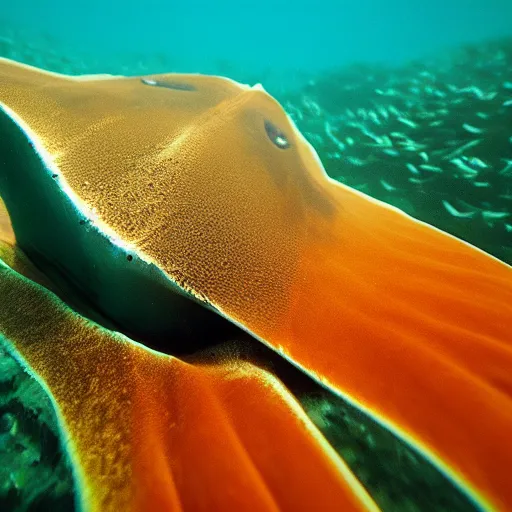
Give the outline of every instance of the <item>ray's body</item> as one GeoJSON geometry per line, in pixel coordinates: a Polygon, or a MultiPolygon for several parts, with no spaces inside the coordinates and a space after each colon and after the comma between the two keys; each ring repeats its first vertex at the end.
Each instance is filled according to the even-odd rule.
{"type": "MultiPolygon", "coordinates": [[[[472,246],[328,178],[315,153],[277,103],[260,88],[250,88],[225,79],[192,75],[164,75],[141,78],[91,77],[72,79],[4,61],[0,62],[1,129],[17,152],[9,155],[0,171],[0,191],[9,211],[20,248],[56,262],[102,312],[131,331],[167,339],[170,353],[187,343],[176,317],[191,318],[206,310],[241,327],[330,389],[364,410],[413,445],[442,468],[482,506],[499,510],[512,508],[512,492],[507,474],[512,460],[512,447],[507,439],[512,425],[512,353],[511,349],[512,275],[510,267],[472,246]],[[21,199],[43,194],[43,201],[28,209],[21,199]]],[[[47,382],[72,438],[84,434],[66,395],[48,369],[56,355],[32,356],[25,339],[10,323],[10,342],[34,372],[47,382]]],[[[373,509],[373,503],[349,476],[337,480],[339,493],[326,488],[330,477],[303,491],[306,495],[348,497],[349,507],[373,509]]],[[[168,389],[152,401],[156,410],[140,412],[126,421],[159,430],[163,424],[147,422],[165,409],[172,378],[167,382],[147,351],[142,353],[156,386],[168,389]]],[[[97,480],[98,465],[78,447],[75,454],[87,482],[90,474],[96,488],[109,484],[97,480]]],[[[155,435],[154,453],[173,458],[167,429],[155,435]]],[[[243,402],[237,403],[235,387],[225,413],[241,436],[237,418],[243,402]]],[[[141,387],[128,393],[135,404],[143,401],[151,386],[141,380],[141,387]]],[[[316,464],[323,445],[311,434],[314,456],[303,454],[316,464]]],[[[135,458],[125,463],[137,474],[144,465],[135,458]]],[[[296,409],[283,406],[281,418],[296,418],[296,409]]],[[[244,445],[248,454],[256,454],[253,434],[244,445]]],[[[311,431],[290,423],[301,440],[311,431]]],[[[68,342],[66,349],[78,362],[81,356],[68,342]]],[[[265,433],[264,411],[254,416],[265,433]]],[[[193,440],[172,441],[179,451],[193,440]]],[[[190,377],[186,378],[195,390],[203,389],[190,377]]]]}

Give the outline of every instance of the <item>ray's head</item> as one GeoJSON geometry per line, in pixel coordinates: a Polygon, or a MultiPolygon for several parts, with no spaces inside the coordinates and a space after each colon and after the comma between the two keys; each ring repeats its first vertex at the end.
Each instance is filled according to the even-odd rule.
{"type": "Polygon", "coordinates": [[[193,289],[216,304],[231,304],[236,301],[234,309],[238,310],[245,303],[256,309],[268,307],[275,310],[262,312],[267,322],[275,315],[276,297],[284,297],[286,284],[293,274],[305,226],[304,219],[310,215],[328,215],[333,207],[325,188],[326,177],[317,156],[279,104],[259,86],[253,87],[242,86],[226,79],[166,76],[140,80],[146,87],[158,89],[158,94],[167,95],[169,103],[195,105],[210,102],[210,107],[188,113],[178,132],[167,140],[152,157],[152,171],[147,174],[148,189],[165,191],[165,206],[159,208],[162,219],[151,229],[161,230],[161,235],[150,239],[158,241],[159,247],[142,244],[143,250],[158,255],[158,259],[182,286],[193,289]]]}
{"type": "MultiPolygon", "coordinates": [[[[140,77],[84,77],[77,79],[38,72],[23,66],[11,67],[4,72],[6,79],[0,89],[4,109],[30,140],[45,168],[34,183],[45,173],[44,187],[57,187],[61,199],[79,212],[81,228],[73,225],[72,230],[96,230],[123,248],[129,261],[138,258],[159,268],[184,291],[234,317],[241,311],[248,311],[263,324],[271,322],[285,306],[288,283],[292,280],[307,224],[304,220],[314,216],[329,216],[333,208],[326,185],[327,177],[314,151],[279,104],[259,86],[251,87],[220,77],[169,74],[140,77]]],[[[81,233],[78,237],[84,253],[92,246],[81,233]]],[[[40,228],[46,231],[61,223],[58,217],[40,228]]],[[[61,264],[63,256],[53,255],[61,264]]],[[[76,280],[88,279],[77,274],[76,280]]]]}

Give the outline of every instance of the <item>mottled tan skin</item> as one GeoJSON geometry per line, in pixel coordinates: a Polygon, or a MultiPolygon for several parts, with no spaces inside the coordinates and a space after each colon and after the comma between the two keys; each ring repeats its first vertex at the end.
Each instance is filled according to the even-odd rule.
{"type": "Polygon", "coordinates": [[[512,510],[512,489],[508,477],[512,459],[512,445],[508,440],[512,427],[512,269],[479,250],[366,196],[329,180],[314,152],[275,101],[261,90],[247,88],[224,79],[184,75],[165,75],[145,78],[157,80],[163,87],[145,85],[139,78],[85,79],[80,81],[43,73],[4,61],[0,66],[0,98],[36,133],[79,201],[97,212],[100,227],[110,230],[167,273],[179,285],[241,325],[335,391],[346,396],[439,463],[487,509],[512,510]],[[267,119],[289,139],[289,148],[280,148],[269,139],[264,124],[267,119]],[[195,87],[195,91],[174,90],[164,86],[179,83],[195,87]]]}
{"type": "Polygon", "coordinates": [[[278,103],[262,90],[252,89],[223,78],[188,75],[161,75],[158,80],[192,85],[196,91],[176,90],[142,84],[141,78],[70,80],[16,66],[1,65],[0,99],[20,116],[35,132],[75,194],[122,240],[132,244],[183,288],[235,315],[239,310],[251,308],[251,318],[262,327],[271,325],[285,306],[287,295],[286,285],[293,275],[298,257],[298,243],[304,236],[304,209],[311,207],[328,208],[327,198],[315,193],[324,172],[318,166],[318,175],[312,174],[301,155],[309,150],[278,103]],[[264,120],[270,120],[286,135],[292,146],[281,150],[270,141],[264,127],[264,120]]]}

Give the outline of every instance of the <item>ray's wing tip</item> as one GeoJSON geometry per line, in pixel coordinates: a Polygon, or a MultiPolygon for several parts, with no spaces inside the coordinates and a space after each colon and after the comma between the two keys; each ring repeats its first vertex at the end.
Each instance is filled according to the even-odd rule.
{"type": "Polygon", "coordinates": [[[10,68],[11,70],[17,68],[21,71],[27,71],[64,80],[79,81],[104,80],[112,79],[127,78],[122,75],[115,75],[103,73],[97,74],[90,74],[72,75],[56,72],[41,68],[25,63],[5,57],[0,57],[0,76],[3,74],[5,69],[10,68]]]}

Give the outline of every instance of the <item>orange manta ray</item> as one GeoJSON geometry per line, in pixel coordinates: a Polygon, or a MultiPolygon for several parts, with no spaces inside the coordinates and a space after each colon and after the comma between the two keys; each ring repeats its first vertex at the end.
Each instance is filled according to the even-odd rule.
{"type": "MultiPolygon", "coordinates": [[[[279,106],[261,87],[249,88],[226,79],[193,75],[160,75],[144,77],[65,77],[3,60],[0,64],[0,128],[3,160],[0,169],[0,193],[7,206],[18,245],[53,283],[67,283],[115,326],[154,347],[175,354],[190,352],[202,339],[224,328],[226,319],[276,351],[333,392],[361,408],[437,464],[485,510],[512,510],[512,489],[509,485],[512,371],[512,268],[474,247],[328,178],[314,151],[279,106]]],[[[14,308],[2,298],[0,329],[12,349],[44,381],[60,412],[74,450],[80,478],[92,484],[83,488],[86,502],[106,510],[108,503],[93,502],[115,494],[115,482],[103,476],[111,464],[140,483],[141,494],[128,499],[135,509],[143,509],[152,484],[144,480],[148,452],[166,469],[180,450],[198,450],[185,431],[174,435],[169,424],[209,422],[205,434],[227,419],[239,437],[237,446],[258,466],[266,491],[256,495],[256,475],[236,458],[229,476],[202,475],[221,486],[236,476],[247,480],[262,509],[298,506],[277,498],[287,482],[272,479],[268,462],[281,456],[270,452],[263,467],[252,458],[263,449],[258,434],[272,436],[270,415],[275,413],[295,444],[286,444],[290,465],[325,467],[326,475],[300,492],[351,511],[376,507],[338,460],[338,481],[332,475],[328,449],[310,426],[297,427],[298,410],[285,393],[272,395],[271,375],[251,366],[239,370],[252,378],[225,382],[229,367],[202,364],[198,370],[161,356],[102,331],[89,344],[62,342],[66,347],[59,351],[48,319],[37,334],[28,333],[15,315],[25,307],[32,328],[44,314],[30,297],[34,285],[5,269],[5,287],[28,288],[14,308]],[[93,381],[79,396],[100,395],[94,375],[112,371],[112,386],[125,392],[131,430],[126,459],[86,457],[92,426],[81,415],[70,387],[87,372],[93,381]],[[174,392],[176,376],[190,383],[190,396],[209,396],[199,417],[189,416],[186,387],[174,392]],[[183,393],[182,416],[162,423],[163,401],[183,393]],[[254,429],[248,429],[244,399],[250,392],[261,398],[254,405],[254,429]],[[136,439],[150,443],[141,454],[136,439]],[[72,363],[54,366],[59,355],[72,363]],[[130,370],[123,374],[123,356],[130,370]]],[[[198,487],[179,488],[163,481],[158,489],[169,489],[164,502],[188,504],[198,487]]],[[[114,390],[108,389],[115,404],[100,410],[110,421],[124,409],[114,390]]],[[[233,480],[233,486],[218,492],[243,494],[243,483],[233,480]]],[[[224,463],[222,452],[212,451],[212,459],[224,463]]],[[[70,341],[85,337],[71,328],[70,341]]]]}

